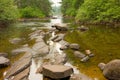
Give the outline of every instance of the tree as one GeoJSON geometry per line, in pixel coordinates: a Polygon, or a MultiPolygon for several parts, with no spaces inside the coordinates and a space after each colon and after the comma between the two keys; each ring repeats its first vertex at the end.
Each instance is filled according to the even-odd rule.
{"type": "Polygon", "coordinates": [[[10,22],[14,21],[19,17],[19,13],[17,7],[17,5],[16,7],[13,0],[0,0],[0,24],[4,23],[6,24],[10,22]],[[5,23],[5,22],[6,22],[7,23],[5,23]]]}

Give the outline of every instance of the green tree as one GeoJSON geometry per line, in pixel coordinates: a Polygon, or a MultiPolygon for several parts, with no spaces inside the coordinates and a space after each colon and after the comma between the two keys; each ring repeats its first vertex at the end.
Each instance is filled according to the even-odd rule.
{"type": "Polygon", "coordinates": [[[120,19],[120,1],[118,0],[84,0],[86,1],[82,4],[84,5],[81,5],[79,9],[76,17],[77,21],[82,21],[87,22],[85,21],[94,22],[99,22],[103,21],[104,22],[108,22],[119,21],[120,19]]]}
{"type": "Polygon", "coordinates": [[[62,11],[64,15],[71,16],[75,16],[78,10],[80,5],[85,1],[83,0],[63,0],[62,5],[62,11]]]}
{"type": "Polygon", "coordinates": [[[2,24],[3,23],[7,24],[8,23],[12,21],[15,21],[19,16],[19,12],[18,11],[17,6],[14,5],[14,1],[12,0],[0,0],[0,23],[2,24]],[[5,23],[5,22],[6,22],[7,23],[5,23]]]}
{"type": "Polygon", "coordinates": [[[51,10],[51,6],[49,0],[15,0],[16,4],[17,4],[20,10],[20,13],[21,13],[22,17],[43,17],[43,16],[49,16],[49,14],[51,10]],[[33,9],[35,9],[34,11],[33,9]],[[25,15],[23,13],[25,13],[25,15]],[[36,13],[36,15],[34,13],[36,13]],[[21,11],[23,11],[21,12],[21,11]],[[26,13],[28,13],[26,14],[26,13]],[[23,9],[23,10],[22,10],[23,9]],[[28,9],[28,10],[27,9],[28,9]],[[32,10],[32,11],[31,11],[32,10]],[[32,12],[32,13],[31,13],[32,12]],[[28,15],[27,15],[28,14],[28,15]],[[26,15],[26,16],[25,15],[26,15]]]}

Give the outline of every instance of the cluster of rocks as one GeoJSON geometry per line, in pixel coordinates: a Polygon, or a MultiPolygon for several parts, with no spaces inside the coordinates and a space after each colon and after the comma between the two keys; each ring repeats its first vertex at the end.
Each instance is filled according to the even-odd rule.
{"type": "Polygon", "coordinates": [[[107,63],[108,64],[103,63],[99,63],[98,66],[102,71],[104,76],[109,80],[120,80],[120,60],[118,59],[114,59],[116,60],[113,60],[107,63]]]}
{"type": "Polygon", "coordinates": [[[27,80],[28,78],[29,73],[30,69],[31,61],[32,55],[29,53],[25,53],[23,57],[22,57],[12,65],[11,64],[11,68],[7,71],[6,70],[6,74],[4,75],[6,80],[25,80],[23,79],[27,80]]]}

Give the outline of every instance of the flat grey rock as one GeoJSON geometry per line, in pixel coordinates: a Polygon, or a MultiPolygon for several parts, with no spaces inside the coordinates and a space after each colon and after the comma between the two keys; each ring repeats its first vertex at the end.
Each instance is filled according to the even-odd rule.
{"type": "Polygon", "coordinates": [[[49,78],[56,79],[65,78],[70,76],[73,72],[73,69],[70,67],[62,65],[44,65],[43,68],[43,72],[42,72],[44,76],[51,77],[49,78]]]}
{"type": "Polygon", "coordinates": [[[31,65],[31,61],[32,55],[29,53],[25,53],[24,56],[14,63],[11,67],[7,72],[5,76],[6,79],[8,79],[12,77],[13,76],[15,76],[26,69],[31,65]]]}
{"type": "Polygon", "coordinates": [[[0,67],[4,67],[10,65],[10,60],[2,56],[0,58],[0,67]]]}

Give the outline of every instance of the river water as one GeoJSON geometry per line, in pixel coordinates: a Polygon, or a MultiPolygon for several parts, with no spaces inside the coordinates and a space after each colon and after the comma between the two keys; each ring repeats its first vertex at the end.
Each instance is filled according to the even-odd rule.
{"type": "MultiPolygon", "coordinates": [[[[116,58],[120,59],[120,53],[119,55],[120,49],[120,38],[119,33],[120,35],[120,29],[112,29],[107,27],[105,28],[103,25],[101,29],[101,27],[97,26],[90,26],[89,25],[90,29],[89,31],[84,33],[84,36],[82,31],[82,33],[80,33],[77,31],[68,32],[69,38],[67,35],[67,41],[71,42],[72,43],[76,43],[74,42],[81,44],[83,47],[82,51],[84,52],[83,49],[90,49],[94,52],[96,56],[87,63],[82,63],[78,61],[78,59],[73,58],[73,55],[69,54],[67,55],[69,56],[71,61],[73,64],[72,64],[69,62],[68,61],[65,65],[73,67],[76,74],[80,74],[84,77],[87,77],[87,79],[82,79],[85,80],[91,79],[96,80],[107,80],[103,77],[102,73],[97,67],[98,62],[104,61],[102,62],[107,62],[113,59],[117,59],[116,58]],[[105,55],[106,53],[108,55],[105,55]],[[103,54],[104,52],[105,54],[103,54]],[[72,65],[74,64],[74,66],[72,65]],[[104,30],[103,28],[104,27],[104,30]]],[[[30,40],[28,35],[34,31],[39,29],[46,30],[51,28],[51,25],[58,23],[62,23],[64,22],[63,20],[62,13],[59,11],[57,10],[60,10],[61,3],[60,5],[61,0],[50,0],[53,2],[52,7],[53,8],[55,9],[53,13],[53,16],[58,18],[54,19],[50,19],[50,21],[48,22],[42,21],[38,21],[20,22],[15,24],[10,26],[10,27],[2,29],[0,29],[0,52],[8,53],[8,56],[12,63],[19,59],[23,54],[22,53],[20,54],[12,55],[12,51],[15,49],[19,48],[24,45],[24,46],[28,44],[30,46],[31,46],[36,42],[30,40]],[[23,40],[17,44],[12,44],[11,45],[10,40],[17,37],[18,38],[22,38],[23,40]]],[[[43,75],[41,74],[37,74],[36,71],[38,67],[42,64],[43,60],[43,58],[41,57],[37,57],[32,59],[32,64],[30,68],[30,71],[29,80],[43,80],[43,75]]],[[[56,48],[60,55],[63,52],[60,50],[59,49],[61,45],[59,43],[55,43],[51,42],[52,46],[51,44],[50,46],[58,47],[56,48]]],[[[0,80],[3,80],[3,75],[6,70],[10,67],[6,68],[4,68],[0,69],[0,80]]],[[[73,24],[69,25],[71,26],[71,27],[76,25],[73,24]]],[[[53,36],[56,34],[54,33],[50,34],[53,36]]],[[[71,51],[68,51],[68,53],[71,53],[71,51]]],[[[69,19],[68,22],[70,23],[69,19]]]]}

